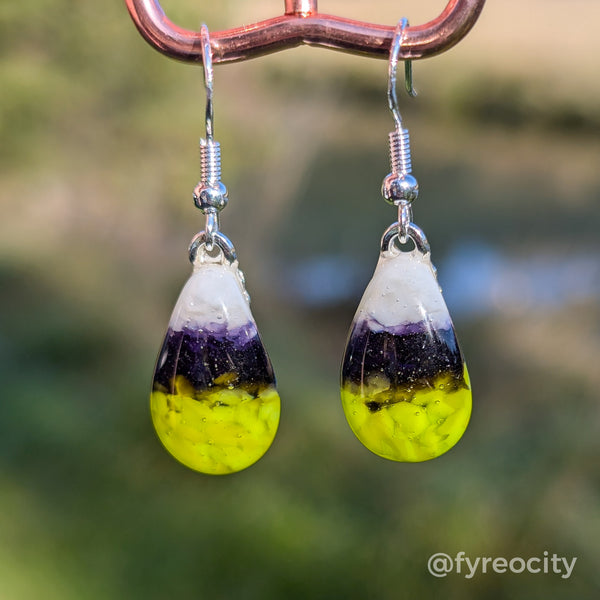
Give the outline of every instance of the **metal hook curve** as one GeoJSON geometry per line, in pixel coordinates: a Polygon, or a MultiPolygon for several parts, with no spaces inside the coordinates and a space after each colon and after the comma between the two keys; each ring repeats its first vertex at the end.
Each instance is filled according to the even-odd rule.
{"type": "Polygon", "coordinates": [[[202,60],[204,76],[204,82],[206,94],[206,111],[205,115],[206,127],[206,138],[213,141],[214,127],[214,113],[213,102],[214,80],[214,75],[212,59],[212,51],[209,32],[207,25],[203,24],[201,28],[201,44],[202,60]]]}
{"type": "MultiPolygon", "coordinates": [[[[390,54],[388,66],[388,103],[391,111],[398,131],[402,130],[402,117],[399,109],[396,86],[397,65],[404,36],[405,31],[409,24],[407,18],[402,18],[397,24],[392,42],[390,48],[390,54]]],[[[414,90],[412,78],[412,61],[409,59],[405,59],[405,88],[410,97],[416,97],[416,91],[414,90]]]]}

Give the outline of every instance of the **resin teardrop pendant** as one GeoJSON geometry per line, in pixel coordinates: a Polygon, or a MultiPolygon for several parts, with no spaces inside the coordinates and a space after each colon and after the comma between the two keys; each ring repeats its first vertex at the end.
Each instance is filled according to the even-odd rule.
{"type": "Polygon", "coordinates": [[[280,416],[280,401],[270,360],[260,338],[250,307],[237,261],[230,263],[221,256],[215,260],[201,247],[194,262],[194,272],[184,287],[175,306],[164,342],[157,360],[151,396],[151,410],[154,427],[165,448],[178,460],[189,468],[208,474],[225,474],[240,471],[259,460],[270,446],[276,434],[280,416]]]}
{"type": "Polygon", "coordinates": [[[342,366],[342,402],[346,417],[355,435],[372,452],[387,459],[405,462],[419,462],[438,457],[456,444],[466,429],[471,414],[471,392],[468,374],[456,337],[452,322],[440,290],[429,254],[416,247],[410,252],[402,252],[391,243],[381,254],[373,276],[364,294],[352,324],[342,366]]]}

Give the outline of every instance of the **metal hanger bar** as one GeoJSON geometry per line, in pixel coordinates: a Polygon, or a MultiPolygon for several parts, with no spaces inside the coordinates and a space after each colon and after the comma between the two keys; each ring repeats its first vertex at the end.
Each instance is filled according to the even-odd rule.
{"type": "MultiPolygon", "coordinates": [[[[211,31],[210,38],[214,63],[241,61],[305,44],[388,60],[396,26],[377,25],[319,13],[317,9],[317,0],[285,0],[285,15],[238,28],[221,31],[211,31]]],[[[422,25],[407,27],[400,51],[400,58],[416,60],[438,54],[450,48],[460,41],[474,25],[486,0],[450,0],[443,12],[435,19],[422,25]]],[[[150,45],[169,57],[187,62],[202,62],[202,42],[200,33],[182,28],[172,23],[165,15],[158,0],[124,0],[131,16],[140,33],[150,45]]]]}

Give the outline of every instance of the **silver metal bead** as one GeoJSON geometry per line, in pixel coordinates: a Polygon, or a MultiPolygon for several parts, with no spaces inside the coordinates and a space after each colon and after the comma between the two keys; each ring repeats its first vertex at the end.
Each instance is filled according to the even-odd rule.
{"type": "Polygon", "coordinates": [[[195,205],[203,211],[208,211],[213,210],[220,211],[227,205],[228,199],[228,193],[225,186],[222,182],[218,181],[217,182],[209,185],[201,182],[195,187],[193,194],[195,205]]]}
{"type": "Polygon", "coordinates": [[[382,195],[387,202],[392,205],[397,205],[403,201],[412,202],[418,198],[419,187],[416,178],[409,173],[390,173],[385,178],[382,185],[382,195]]]}

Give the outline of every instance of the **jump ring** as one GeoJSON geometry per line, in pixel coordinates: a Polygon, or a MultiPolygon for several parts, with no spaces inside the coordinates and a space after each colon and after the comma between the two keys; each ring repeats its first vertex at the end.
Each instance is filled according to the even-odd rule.
{"type": "Polygon", "coordinates": [[[190,244],[189,251],[189,259],[192,264],[195,262],[199,248],[204,245],[207,250],[210,252],[215,245],[222,251],[225,258],[226,258],[230,264],[237,260],[237,254],[233,243],[221,232],[214,232],[211,239],[209,239],[209,234],[204,230],[195,235],[190,244]],[[212,242],[212,246],[208,246],[210,242],[212,242]]]}

